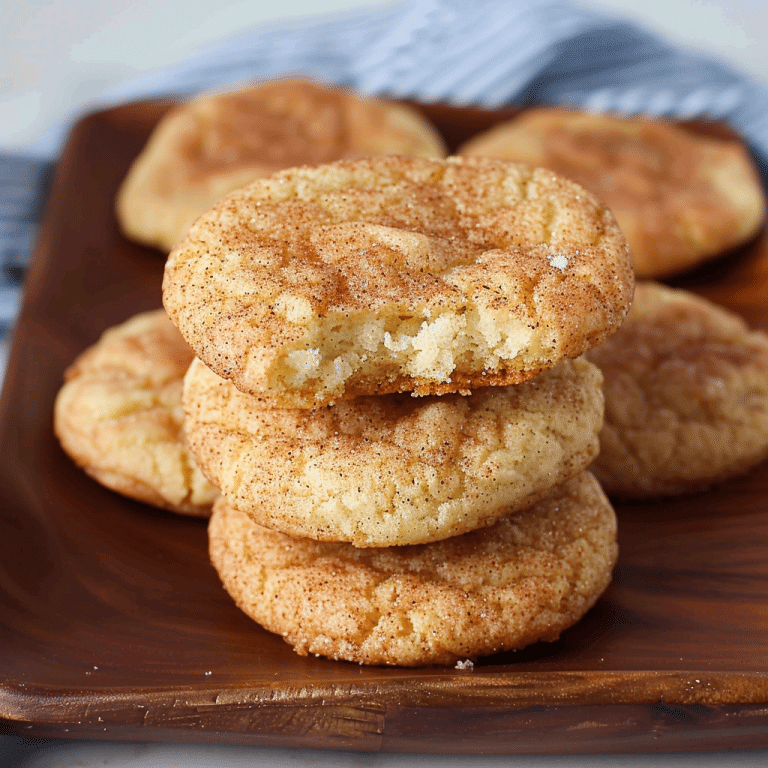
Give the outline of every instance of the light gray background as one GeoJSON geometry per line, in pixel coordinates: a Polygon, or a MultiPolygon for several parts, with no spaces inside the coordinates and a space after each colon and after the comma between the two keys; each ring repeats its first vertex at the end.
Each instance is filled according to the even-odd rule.
{"type": "MultiPolygon", "coordinates": [[[[264,21],[329,12],[346,14],[360,8],[383,5],[379,0],[161,0],[145,3],[128,0],[0,0],[0,148],[25,148],[46,128],[81,112],[108,87],[120,81],[182,60],[197,47],[264,21]]],[[[67,766],[129,768],[242,768],[246,766],[336,768],[460,768],[609,768],[752,768],[768,765],[768,751],[667,755],[457,757],[385,755],[213,746],[100,743],[57,741],[46,744],[28,744],[0,736],[0,767],[49,768],[67,766]]],[[[713,53],[756,77],[768,82],[768,4],[763,0],[634,0],[589,0],[585,4],[633,19],[679,43],[713,53]]],[[[0,344],[0,374],[4,366],[4,351],[0,344]]]]}
{"type": "MultiPolygon", "coordinates": [[[[24,146],[51,123],[65,118],[114,83],[180,61],[195,48],[264,21],[326,13],[352,13],[355,9],[385,5],[381,0],[156,0],[152,3],[127,0],[1,0],[0,15],[0,147],[24,146]]],[[[763,0],[585,0],[584,4],[632,18],[684,45],[714,52],[754,75],[768,81],[768,4],[763,0]]]]}

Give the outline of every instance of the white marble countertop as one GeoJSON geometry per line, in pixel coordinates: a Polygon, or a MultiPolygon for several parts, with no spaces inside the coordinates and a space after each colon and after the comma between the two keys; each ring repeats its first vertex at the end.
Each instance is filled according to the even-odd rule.
{"type": "MultiPolygon", "coordinates": [[[[22,147],[55,122],[64,119],[101,92],[121,80],[181,60],[196,47],[265,20],[381,5],[373,0],[284,0],[280,3],[234,0],[167,0],[157,3],[134,3],[123,0],[74,0],[68,3],[45,0],[3,0],[4,20],[0,31],[0,148],[22,147]]],[[[366,768],[396,766],[400,768],[449,768],[470,765],[486,768],[578,768],[594,767],[741,768],[768,765],[768,750],[742,752],[629,755],[546,756],[472,756],[394,755],[228,746],[52,740],[45,743],[0,736],[0,767],[97,766],[144,768],[238,768],[242,766],[298,766],[366,768]]],[[[613,10],[685,44],[720,55],[755,76],[768,80],[768,4],[760,0],[644,0],[593,0],[584,4],[613,10]]],[[[8,339],[0,339],[0,370],[4,370],[8,339]]]]}

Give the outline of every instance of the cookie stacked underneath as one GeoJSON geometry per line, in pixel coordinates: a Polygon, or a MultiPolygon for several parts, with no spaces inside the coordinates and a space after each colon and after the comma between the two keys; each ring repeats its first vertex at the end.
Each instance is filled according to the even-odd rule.
{"type": "Polygon", "coordinates": [[[634,282],[626,245],[610,213],[589,192],[549,172],[483,158],[418,159],[393,156],[290,169],[233,192],[202,216],[168,257],[163,284],[164,307],[198,357],[185,375],[183,397],[190,450],[207,478],[222,491],[209,526],[211,558],[228,592],[249,616],[286,639],[298,651],[369,664],[448,664],[557,637],[589,609],[608,584],[617,553],[615,515],[598,483],[586,470],[597,453],[603,413],[602,374],[581,355],[617,330],[629,307],[634,282]]]}

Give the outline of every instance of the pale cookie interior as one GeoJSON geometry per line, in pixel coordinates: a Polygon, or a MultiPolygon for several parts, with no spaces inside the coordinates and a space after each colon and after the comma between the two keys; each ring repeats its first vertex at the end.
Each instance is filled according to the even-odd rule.
{"type": "Polygon", "coordinates": [[[601,453],[592,468],[608,492],[622,497],[643,498],[691,492],[747,471],[768,457],[768,335],[749,329],[741,318],[709,301],[684,290],[643,282],[637,285],[634,304],[623,327],[613,337],[587,354],[604,371],[606,403],[605,425],[601,434],[601,453]]]}
{"type": "Polygon", "coordinates": [[[183,377],[193,357],[192,352],[162,309],[141,314],[106,331],[98,342],[82,353],[68,369],[54,405],[54,430],[65,452],[91,476],[105,486],[124,495],[158,507],[189,515],[208,516],[218,492],[206,479],[190,456],[183,428],[184,417],[181,399],[183,377]]]}
{"type": "Polygon", "coordinates": [[[349,545],[293,538],[254,524],[248,516],[231,508],[223,498],[216,505],[209,529],[211,559],[230,595],[245,613],[271,631],[280,634],[301,655],[313,654],[365,664],[415,665],[450,664],[557,638],[563,630],[580,620],[607,587],[617,555],[615,515],[599,485],[589,473],[582,473],[526,512],[499,521],[495,526],[423,546],[358,549],[349,545]]]}
{"type": "Polygon", "coordinates": [[[402,391],[437,394],[525,380],[564,357],[575,357],[617,329],[631,300],[633,277],[625,243],[609,211],[581,188],[547,171],[478,158],[452,158],[444,162],[401,158],[382,158],[283,172],[232,194],[201,218],[167,260],[163,303],[203,362],[243,391],[270,399],[276,406],[313,407],[358,395],[402,391]]]}
{"type": "Polygon", "coordinates": [[[657,278],[679,273],[745,242],[756,234],[765,220],[765,197],[756,169],[745,147],[739,141],[703,136],[666,121],[622,117],[549,108],[527,110],[518,117],[476,136],[459,149],[459,154],[482,155],[522,161],[551,168],[589,189],[611,209],[629,243],[637,278],[657,278]]]}
{"type": "Polygon", "coordinates": [[[294,535],[334,541],[347,541],[362,547],[414,544],[443,539],[494,523],[500,516],[526,509],[556,485],[583,470],[596,457],[603,414],[602,378],[598,369],[584,359],[565,360],[534,379],[515,386],[481,388],[469,396],[447,395],[417,399],[404,395],[362,397],[322,409],[269,409],[252,396],[242,393],[196,359],[185,378],[184,397],[189,445],[199,465],[232,505],[248,513],[257,522],[294,535]]]}

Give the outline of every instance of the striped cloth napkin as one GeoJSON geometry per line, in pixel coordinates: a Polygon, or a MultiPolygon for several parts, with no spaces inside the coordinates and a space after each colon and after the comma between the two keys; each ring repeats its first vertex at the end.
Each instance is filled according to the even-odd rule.
{"type": "MultiPolygon", "coordinates": [[[[121,84],[105,93],[87,109],[103,108],[115,103],[155,97],[181,97],[207,90],[239,86],[249,80],[287,74],[305,74],[324,82],[348,85],[365,94],[488,107],[553,103],[624,114],[645,114],[684,118],[699,117],[722,120],[733,126],[750,144],[764,180],[768,181],[768,84],[753,79],[719,61],[674,46],[634,24],[561,0],[411,0],[349,16],[322,17],[296,22],[265,25],[236,35],[206,49],[177,65],[121,84]]],[[[0,155],[0,330],[12,327],[18,311],[25,267],[33,245],[51,172],[69,128],[70,122],[51,130],[23,155],[0,155]]]]}

